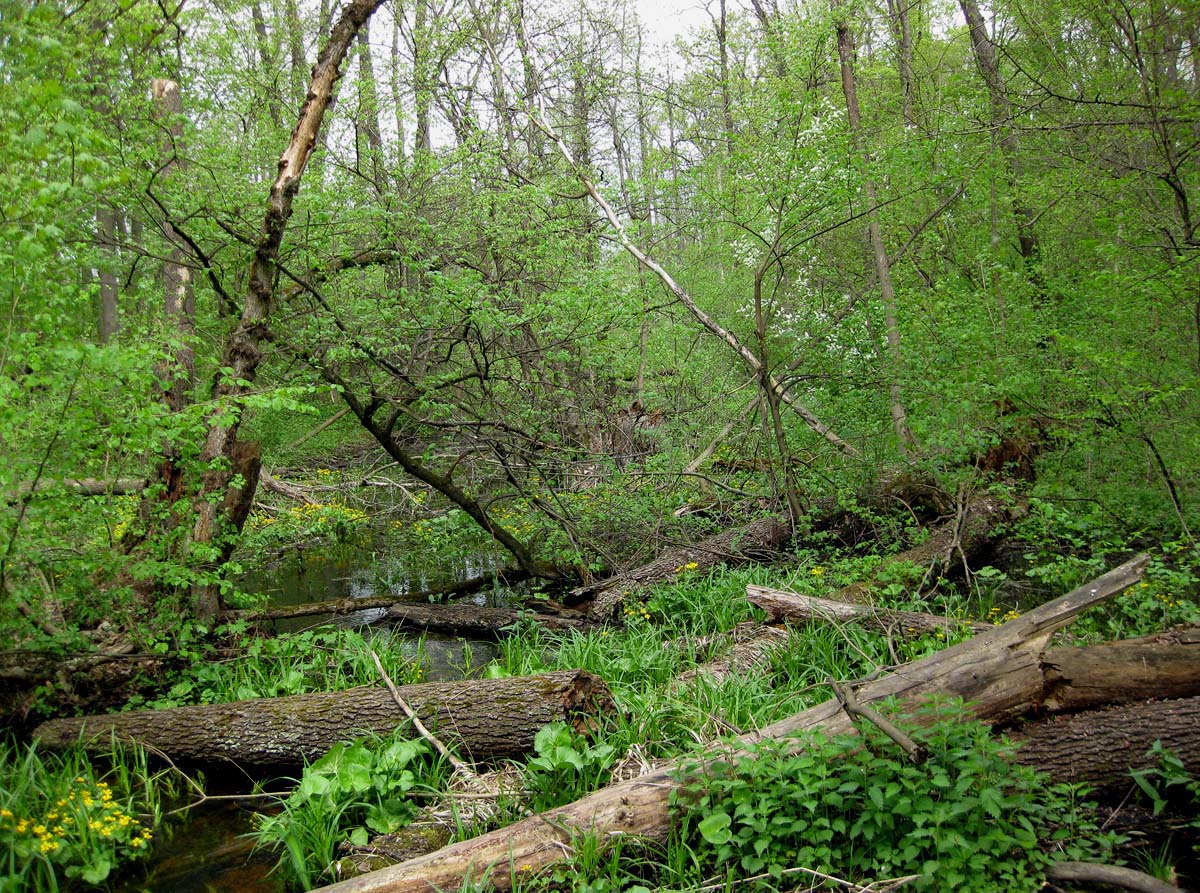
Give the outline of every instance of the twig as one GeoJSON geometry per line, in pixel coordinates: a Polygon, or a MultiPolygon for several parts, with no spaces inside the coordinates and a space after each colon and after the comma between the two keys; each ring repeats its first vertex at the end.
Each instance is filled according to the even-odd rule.
{"type": "MultiPolygon", "coordinates": [[[[921,875],[912,875],[890,879],[874,881],[866,885],[862,885],[806,867],[798,866],[782,870],[782,875],[803,874],[813,878],[834,883],[857,893],[880,893],[901,886],[921,877],[921,875]]],[[[728,881],[723,880],[695,888],[697,893],[703,893],[726,888],[728,881]]],[[[734,884],[745,884],[762,879],[775,877],[767,872],[749,877],[735,880],[734,884]]]]}
{"type": "Polygon", "coordinates": [[[912,738],[872,708],[860,703],[850,688],[842,685],[831,677],[825,678],[850,718],[859,717],[872,723],[908,754],[911,761],[918,765],[924,762],[927,756],[923,748],[915,743],[912,738]]]}

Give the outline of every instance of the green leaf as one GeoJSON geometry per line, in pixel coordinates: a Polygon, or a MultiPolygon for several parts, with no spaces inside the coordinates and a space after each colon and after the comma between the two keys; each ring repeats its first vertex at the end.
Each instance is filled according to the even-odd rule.
{"type": "Polygon", "coordinates": [[[708,816],[699,823],[697,827],[704,839],[711,845],[719,846],[729,842],[733,838],[730,829],[732,818],[722,811],[708,816]]]}

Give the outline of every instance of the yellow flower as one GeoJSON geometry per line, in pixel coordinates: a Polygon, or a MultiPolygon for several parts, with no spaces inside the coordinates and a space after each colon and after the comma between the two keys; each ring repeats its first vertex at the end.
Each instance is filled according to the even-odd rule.
{"type": "Polygon", "coordinates": [[[38,824],[34,826],[32,830],[35,835],[41,836],[45,834],[47,830],[45,825],[42,824],[38,824]]]}
{"type": "Polygon", "coordinates": [[[143,839],[139,837],[135,837],[130,841],[130,845],[135,848],[139,848],[144,845],[143,839]]]}
{"type": "Polygon", "coordinates": [[[0,817],[5,818],[13,818],[13,813],[6,808],[2,808],[4,809],[0,809],[0,817]]]}
{"type": "Polygon", "coordinates": [[[684,567],[688,570],[693,570],[698,567],[698,563],[693,561],[687,563],[684,567]]]}
{"type": "Polygon", "coordinates": [[[39,848],[42,853],[47,853],[56,851],[59,847],[59,842],[52,840],[43,840],[39,848]]]}
{"type": "Polygon", "coordinates": [[[811,569],[810,573],[814,576],[821,576],[825,573],[825,569],[819,566],[811,569]]]}

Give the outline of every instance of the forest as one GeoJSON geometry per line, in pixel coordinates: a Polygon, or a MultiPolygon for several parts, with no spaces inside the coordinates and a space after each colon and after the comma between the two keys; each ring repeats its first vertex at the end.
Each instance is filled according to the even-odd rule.
{"type": "Polygon", "coordinates": [[[611,0],[0,0],[0,891],[580,891],[1186,890],[1200,888],[1200,69],[1200,7],[1190,0],[703,0],[686,7],[611,0]]]}

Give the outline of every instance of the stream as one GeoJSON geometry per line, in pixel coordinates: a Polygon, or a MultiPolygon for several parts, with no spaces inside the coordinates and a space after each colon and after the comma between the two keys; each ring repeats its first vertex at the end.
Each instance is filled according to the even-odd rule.
{"type": "MultiPolygon", "coordinates": [[[[251,838],[253,813],[264,801],[248,800],[215,800],[190,810],[185,817],[172,823],[146,864],[132,867],[126,879],[114,889],[120,893],[285,893],[284,882],[270,873],[276,857],[272,852],[254,852],[251,838]]],[[[480,576],[498,568],[495,559],[490,555],[454,556],[435,563],[406,554],[381,554],[379,549],[341,547],[332,551],[312,550],[295,552],[268,570],[249,575],[239,584],[244,591],[266,593],[273,607],[344,598],[366,598],[389,594],[401,597],[480,576]]],[[[422,648],[428,681],[454,680],[472,674],[496,656],[495,643],[428,634],[422,648]]],[[[515,592],[499,588],[460,598],[459,604],[502,605],[512,600],[515,592]]],[[[293,632],[328,623],[331,617],[312,616],[276,621],[276,632],[293,632]]],[[[379,619],[387,609],[374,609],[337,616],[335,623],[343,627],[359,627],[379,619]]],[[[417,648],[417,638],[382,626],[372,630],[372,637],[388,640],[402,636],[402,647],[417,648]]],[[[232,788],[239,779],[208,774],[206,788],[210,794],[221,794],[232,788]]]]}

